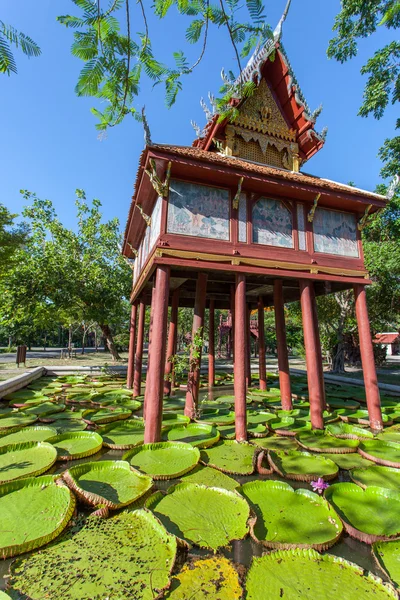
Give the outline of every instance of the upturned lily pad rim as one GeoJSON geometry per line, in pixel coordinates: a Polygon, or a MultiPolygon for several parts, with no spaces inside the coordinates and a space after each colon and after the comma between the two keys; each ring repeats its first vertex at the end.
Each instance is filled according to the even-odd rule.
{"type": "Polygon", "coordinates": [[[71,467],[62,474],[62,478],[68,486],[82,502],[91,506],[106,505],[109,510],[116,510],[125,507],[135,502],[147,494],[153,487],[153,483],[152,478],[142,473],[135,469],[125,461],[100,461],[85,463],[71,467]],[[141,493],[135,496],[130,501],[117,503],[110,500],[98,494],[83,489],[79,484],[79,478],[91,471],[100,470],[108,470],[106,469],[114,470],[118,469],[128,471],[149,485],[141,493]]]}
{"type": "MultiPolygon", "coordinates": [[[[182,482],[169,487],[168,490],[159,490],[153,493],[145,502],[145,509],[154,514],[155,507],[163,498],[174,493],[176,491],[186,490],[191,491],[195,494],[196,490],[202,489],[219,493],[219,495],[238,498],[242,501],[243,500],[248,510],[246,520],[246,531],[242,538],[231,538],[228,543],[238,539],[244,539],[247,537],[252,520],[251,510],[245,498],[236,490],[226,490],[228,489],[212,486],[208,486],[201,484],[186,482],[182,482]]],[[[220,548],[225,548],[228,544],[214,548],[207,545],[202,545],[192,541],[176,536],[179,541],[185,546],[190,548],[192,544],[201,548],[207,548],[216,551],[220,548]]]]}
{"type": "Polygon", "coordinates": [[[82,415],[82,419],[88,424],[100,425],[120,420],[124,420],[129,418],[132,414],[132,411],[119,406],[113,408],[109,406],[104,408],[98,408],[85,410],[82,415]],[[110,410],[110,415],[105,415],[99,419],[93,420],[90,419],[90,416],[103,410],[110,410]],[[122,408],[122,411],[116,411],[115,408],[122,408]]]}
{"type": "Polygon", "coordinates": [[[334,479],[338,476],[339,468],[334,462],[324,457],[307,452],[300,452],[295,450],[277,451],[271,449],[268,452],[268,461],[273,471],[274,471],[283,478],[299,481],[309,482],[313,481],[318,477],[322,478],[326,481],[330,481],[334,479]],[[278,466],[277,459],[287,456],[296,456],[300,459],[305,456],[309,458],[315,459],[325,463],[327,467],[331,467],[332,464],[333,472],[331,473],[310,474],[304,473],[292,473],[278,466]]]}
{"type": "MultiPolygon", "coordinates": [[[[245,593],[247,598],[250,598],[249,579],[252,575],[252,571],[256,570],[257,563],[264,562],[272,563],[272,570],[274,564],[281,564],[285,565],[285,559],[296,557],[303,558],[309,558],[310,562],[315,563],[332,563],[340,565],[340,569],[351,569],[354,573],[356,577],[362,577],[375,586],[381,586],[382,590],[388,593],[386,598],[394,600],[398,599],[398,594],[392,585],[383,581],[372,573],[364,571],[364,569],[358,565],[341,557],[327,553],[321,554],[313,549],[307,549],[296,548],[287,550],[276,550],[259,557],[254,556],[246,577],[245,593]]],[[[318,572],[320,573],[321,583],[324,582],[324,574],[325,570],[320,567],[318,572]]],[[[284,594],[285,587],[285,582],[282,582],[282,593],[284,594]]],[[[290,585],[290,570],[288,573],[288,585],[290,585]]],[[[271,592],[266,590],[267,594],[271,592]]],[[[320,591],[321,587],[317,589],[320,591]]]]}
{"type": "Polygon", "coordinates": [[[376,442],[385,446],[396,449],[400,451],[400,444],[395,442],[378,440],[370,440],[368,441],[363,441],[358,448],[359,454],[365,458],[379,465],[397,468],[400,468],[400,461],[396,462],[396,461],[387,460],[379,457],[377,457],[368,450],[371,441],[376,442]]]}
{"type": "Polygon", "coordinates": [[[247,486],[258,486],[269,487],[283,490],[312,499],[314,503],[323,504],[330,515],[329,519],[334,519],[338,525],[337,532],[333,538],[322,543],[310,544],[280,542],[276,542],[271,540],[262,540],[258,539],[255,533],[255,527],[257,522],[257,518],[251,519],[249,523],[251,537],[257,542],[268,548],[280,550],[301,549],[313,549],[322,552],[328,549],[338,542],[343,532],[343,525],[340,518],[334,509],[323,496],[320,496],[306,489],[302,488],[295,489],[288,483],[275,480],[254,480],[244,484],[238,488],[238,493],[242,493],[252,508],[252,503],[246,497],[243,492],[247,486]]]}
{"type": "Polygon", "coordinates": [[[373,439],[375,435],[371,432],[355,425],[342,421],[339,423],[331,423],[326,426],[326,430],[328,434],[339,439],[355,439],[361,441],[364,439],[373,439]],[[335,428],[335,426],[342,430],[342,432],[335,433],[333,428],[335,428]]]}
{"type": "Polygon", "coordinates": [[[68,507],[62,520],[54,531],[46,535],[24,543],[5,547],[0,549],[1,559],[10,558],[28,552],[45,545],[57,537],[67,526],[75,511],[76,501],[74,496],[67,486],[62,482],[59,476],[46,475],[39,477],[31,477],[14,480],[0,485],[0,498],[10,493],[15,492],[24,488],[39,487],[53,485],[58,488],[68,491],[69,497],[68,507]]]}
{"type": "MultiPolygon", "coordinates": [[[[32,426],[24,427],[15,432],[3,434],[0,435],[0,443],[8,437],[15,434],[24,433],[34,431],[51,430],[52,434],[49,434],[47,439],[41,440],[29,440],[30,442],[35,441],[33,442],[40,441],[47,441],[50,437],[54,437],[57,433],[55,428],[48,425],[36,425],[32,426]]],[[[28,442],[12,442],[4,444],[1,444],[0,448],[1,447],[9,445],[14,445],[17,443],[29,443],[28,442]]]]}
{"type": "Polygon", "coordinates": [[[370,486],[364,489],[354,483],[346,482],[334,484],[324,491],[324,495],[327,500],[335,510],[339,516],[347,533],[352,537],[367,544],[373,544],[374,542],[385,541],[390,541],[400,539],[400,522],[399,525],[399,530],[396,534],[390,535],[385,535],[369,534],[353,526],[342,513],[342,511],[336,509],[332,496],[337,486],[352,486],[355,492],[355,493],[384,495],[386,498],[391,496],[393,500],[398,501],[400,508],[400,494],[392,490],[374,486],[370,486]]]}
{"type": "Polygon", "coordinates": [[[44,473],[50,469],[53,466],[57,459],[57,452],[55,448],[47,441],[45,442],[23,442],[15,444],[5,445],[7,446],[0,447],[0,456],[5,455],[9,453],[14,451],[27,450],[31,450],[34,448],[45,448],[49,453],[53,454],[52,460],[45,466],[33,471],[29,474],[21,475],[20,477],[16,477],[10,480],[3,480],[0,485],[5,485],[14,481],[17,481],[21,479],[35,477],[44,473]]]}
{"type": "Polygon", "coordinates": [[[199,449],[184,442],[171,442],[160,442],[149,444],[142,444],[131,449],[122,456],[122,460],[126,461],[130,464],[132,458],[141,452],[146,452],[154,450],[167,450],[176,449],[182,452],[191,453],[196,460],[190,466],[175,472],[165,475],[150,473],[144,473],[150,476],[155,480],[165,480],[178,478],[183,475],[191,471],[199,463],[200,457],[200,453],[199,449]]]}
{"type": "Polygon", "coordinates": [[[95,454],[101,450],[103,443],[101,436],[97,433],[93,431],[72,431],[70,432],[62,433],[46,441],[50,444],[56,444],[65,440],[72,439],[91,439],[96,442],[96,446],[83,452],[64,454],[60,454],[57,448],[57,461],[72,460],[76,460],[80,458],[84,458],[95,454]]]}

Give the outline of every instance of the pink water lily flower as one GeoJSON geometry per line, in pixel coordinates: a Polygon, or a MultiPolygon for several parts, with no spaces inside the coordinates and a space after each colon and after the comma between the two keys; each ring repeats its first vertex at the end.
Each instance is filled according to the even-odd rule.
{"type": "Polygon", "coordinates": [[[322,494],[324,490],[328,488],[329,484],[325,482],[323,478],[319,477],[317,481],[313,481],[309,483],[312,487],[314,492],[319,492],[317,493],[322,494]]]}

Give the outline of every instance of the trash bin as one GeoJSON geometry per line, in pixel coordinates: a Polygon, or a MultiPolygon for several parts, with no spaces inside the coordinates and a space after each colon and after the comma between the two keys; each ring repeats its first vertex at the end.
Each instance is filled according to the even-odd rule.
{"type": "Polygon", "coordinates": [[[19,368],[19,364],[22,363],[25,365],[26,361],[26,357],[27,347],[26,345],[22,345],[17,347],[16,363],[19,368]]]}

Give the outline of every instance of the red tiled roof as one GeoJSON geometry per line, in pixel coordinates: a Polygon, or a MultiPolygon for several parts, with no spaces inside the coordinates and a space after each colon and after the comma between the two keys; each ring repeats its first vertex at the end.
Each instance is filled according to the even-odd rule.
{"type": "Polygon", "coordinates": [[[400,341],[400,334],[396,332],[392,333],[377,333],[373,341],[378,344],[390,344],[399,343],[400,341]]]}

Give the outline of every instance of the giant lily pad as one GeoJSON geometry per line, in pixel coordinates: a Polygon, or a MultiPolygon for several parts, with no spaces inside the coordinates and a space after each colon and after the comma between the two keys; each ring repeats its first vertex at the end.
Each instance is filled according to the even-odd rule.
{"type": "Polygon", "coordinates": [[[397,490],[400,490],[400,469],[396,469],[391,467],[379,466],[374,465],[363,469],[354,469],[350,471],[350,478],[364,489],[369,486],[373,486],[397,490]]]}
{"type": "Polygon", "coordinates": [[[254,439],[249,442],[256,446],[264,449],[281,450],[285,451],[288,450],[298,450],[298,446],[294,438],[290,437],[274,435],[267,438],[259,439],[254,439]]]}
{"type": "Polygon", "coordinates": [[[90,424],[97,424],[97,425],[109,423],[114,421],[127,419],[132,415],[132,411],[123,407],[116,406],[112,408],[104,408],[95,410],[89,409],[83,412],[82,417],[84,421],[90,424]]]}
{"type": "Polygon", "coordinates": [[[393,467],[396,468],[400,468],[400,444],[393,442],[386,442],[379,440],[368,440],[361,443],[358,450],[361,455],[362,456],[380,465],[393,467]]]}
{"type": "Polygon", "coordinates": [[[377,600],[393,600],[397,597],[395,590],[390,586],[371,574],[365,574],[362,568],[342,558],[328,554],[322,555],[312,550],[295,549],[286,551],[279,551],[253,558],[246,582],[246,600],[308,600],[313,597],[322,600],[330,600],[337,597],[346,600],[352,600],[370,598],[377,600]]]}
{"type": "Polygon", "coordinates": [[[53,421],[51,421],[51,426],[57,429],[57,433],[60,434],[70,432],[75,432],[82,431],[86,430],[88,425],[81,419],[56,419],[53,421]]]}
{"type": "Polygon", "coordinates": [[[325,550],[334,544],[340,536],[342,531],[342,525],[338,516],[325,499],[312,492],[301,488],[295,490],[287,483],[275,481],[262,481],[256,480],[243,485],[239,490],[249,502],[257,517],[256,523],[251,525],[251,533],[254,539],[271,548],[287,549],[296,547],[309,548],[314,548],[321,551],[325,550]]]}
{"type": "Polygon", "coordinates": [[[4,483],[19,479],[26,477],[40,475],[49,469],[55,462],[57,455],[55,448],[50,444],[46,442],[28,442],[4,446],[0,448],[0,483],[4,483]]]}
{"type": "Polygon", "coordinates": [[[270,450],[268,454],[268,459],[270,464],[274,471],[284,478],[300,481],[305,481],[310,482],[318,478],[322,478],[326,481],[336,478],[339,470],[337,465],[330,460],[321,456],[317,456],[307,452],[290,451],[284,452],[275,452],[270,450]]]}
{"type": "Polygon", "coordinates": [[[301,447],[313,452],[332,453],[349,453],[356,452],[359,444],[359,440],[349,439],[340,439],[329,435],[325,435],[323,432],[315,431],[310,432],[305,432],[299,433],[296,437],[297,442],[301,447]]]}
{"type": "Polygon", "coordinates": [[[152,486],[151,478],[136,471],[125,461],[101,461],[86,463],[72,467],[63,473],[63,478],[67,484],[75,493],[79,499],[88,504],[94,506],[102,504],[113,510],[121,508],[135,501],[145,494],[152,486]]]}
{"type": "Polygon", "coordinates": [[[163,414],[162,421],[162,425],[163,427],[167,426],[170,427],[186,425],[190,423],[190,417],[189,417],[185,415],[172,413],[165,413],[167,414],[163,414]]]}
{"type": "Polygon", "coordinates": [[[56,429],[52,427],[48,426],[34,426],[32,427],[26,427],[17,431],[18,432],[13,433],[0,437],[0,447],[2,447],[11,444],[16,444],[28,442],[34,442],[45,441],[52,437],[54,437],[57,433],[56,429]]]}
{"type": "Polygon", "coordinates": [[[197,420],[199,422],[207,423],[213,425],[229,425],[235,423],[235,412],[222,409],[205,409],[197,420]]]}
{"type": "Polygon", "coordinates": [[[111,423],[101,427],[96,431],[103,437],[103,446],[116,450],[127,450],[143,443],[144,439],[144,425],[142,422],[135,420],[125,420],[121,422],[111,423]]]}
{"type": "Polygon", "coordinates": [[[331,486],[325,491],[325,496],[341,517],[347,532],[353,537],[359,540],[370,544],[376,541],[384,541],[394,538],[400,537],[400,494],[392,490],[370,486],[364,490],[354,483],[339,483],[331,486]]]}
{"type": "Polygon", "coordinates": [[[287,416],[282,416],[281,418],[277,418],[268,422],[268,427],[274,432],[280,435],[289,436],[294,437],[297,433],[311,431],[311,423],[303,420],[297,420],[293,417],[287,416]]]}
{"type": "Polygon", "coordinates": [[[188,483],[194,483],[207,486],[208,487],[218,487],[233,491],[241,485],[234,479],[218,470],[211,467],[205,467],[201,465],[197,465],[192,471],[182,477],[182,481],[188,483]]]}
{"type": "Polygon", "coordinates": [[[374,463],[363,458],[360,454],[356,453],[338,454],[331,453],[327,454],[321,453],[320,455],[331,460],[338,465],[340,469],[347,470],[358,468],[362,468],[372,466],[374,463]]]}
{"type": "Polygon", "coordinates": [[[45,417],[52,414],[59,413],[65,410],[65,404],[52,402],[46,402],[39,404],[23,410],[25,414],[36,415],[39,417],[45,417]]]}
{"type": "MultiPolygon", "coordinates": [[[[370,423],[368,410],[359,409],[355,411],[350,410],[346,409],[338,409],[337,413],[342,420],[346,422],[355,422],[360,424],[369,425],[370,423]]],[[[387,424],[391,424],[391,420],[387,415],[382,412],[382,419],[383,423],[387,424]]]]}
{"type": "Polygon", "coordinates": [[[75,509],[75,501],[74,497],[67,487],[55,481],[53,476],[44,476],[36,478],[28,478],[10,482],[0,486],[0,557],[6,558],[30,551],[46,544],[58,536],[67,525],[75,509]]]}
{"type": "Polygon", "coordinates": [[[199,448],[207,448],[217,443],[220,438],[220,432],[214,427],[204,423],[192,423],[185,426],[177,426],[170,428],[163,432],[163,440],[168,441],[180,441],[188,443],[199,448]]]}
{"type": "Polygon", "coordinates": [[[160,442],[162,443],[146,444],[133,448],[124,455],[123,459],[128,461],[132,466],[149,475],[155,479],[168,479],[180,477],[195,467],[199,460],[200,456],[199,450],[189,444],[180,442],[160,442]]]}
{"type": "Polygon", "coordinates": [[[182,483],[170,488],[167,493],[157,492],[146,501],[146,507],[154,513],[171,533],[203,548],[214,550],[225,546],[235,539],[241,539],[247,535],[248,531],[247,521],[250,515],[250,510],[248,504],[240,495],[233,491],[189,483],[182,483]]]}
{"type": "Polygon", "coordinates": [[[10,433],[18,430],[25,426],[33,424],[37,419],[37,415],[26,415],[23,411],[15,414],[3,416],[0,417],[0,434],[10,433]]]}
{"type": "Polygon", "coordinates": [[[229,474],[238,475],[249,475],[253,473],[255,468],[255,446],[244,442],[239,443],[235,441],[225,440],[220,442],[211,448],[205,449],[201,451],[201,461],[205,464],[229,474]]]}
{"type": "Polygon", "coordinates": [[[106,519],[91,516],[82,527],[77,526],[65,534],[58,542],[38,553],[13,563],[10,584],[13,591],[20,596],[26,595],[33,600],[48,598],[67,600],[79,600],[91,598],[131,598],[137,600],[154,600],[169,584],[170,573],[174,565],[177,548],[176,539],[167,533],[163,527],[151,513],[141,510],[131,512],[126,511],[106,519]]]}
{"type": "Polygon", "coordinates": [[[385,441],[389,441],[393,442],[398,443],[400,444],[400,430],[398,426],[394,426],[387,429],[380,433],[376,436],[378,440],[385,441]]]}
{"type": "Polygon", "coordinates": [[[198,600],[240,600],[242,597],[242,589],[239,582],[238,574],[231,562],[222,556],[216,556],[211,558],[197,560],[189,565],[185,565],[182,571],[172,579],[172,585],[165,598],[172,600],[187,600],[192,597],[198,600]]]}
{"type": "MultiPolygon", "coordinates": [[[[38,398],[42,398],[43,394],[39,391],[34,390],[30,390],[25,388],[26,389],[19,390],[6,395],[2,398],[13,403],[18,402],[30,399],[38,398]]],[[[46,400],[48,399],[46,396],[46,400]]]]}
{"type": "Polygon", "coordinates": [[[372,551],[375,558],[381,567],[391,580],[395,584],[396,588],[400,588],[400,541],[390,541],[388,542],[377,542],[373,544],[372,551]]]}
{"type": "Polygon", "coordinates": [[[62,433],[47,441],[54,446],[57,451],[57,460],[73,460],[93,455],[101,449],[103,441],[100,435],[94,432],[84,431],[80,431],[76,432],[62,433]]]}
{"type": "Polygon", "coordinates": [[[331,435],[338,438],[343,439],[355,439],[362,440],[366,438],[369,439],[374,439],[374,434],[370,431],[362,428],[362,427],[339,421],[340,422],[328,424],[326,427],[326,431],[331,435]]]}
{"type": "Polygon", "coordinates": [[[356,410],[360,407],[360,403],[354,400],[348,400],[341,398],[337,398],[329,395],[326,397],[326,401],[330,408],[339,409],[343,408],[350,410],[356,410]]]}

